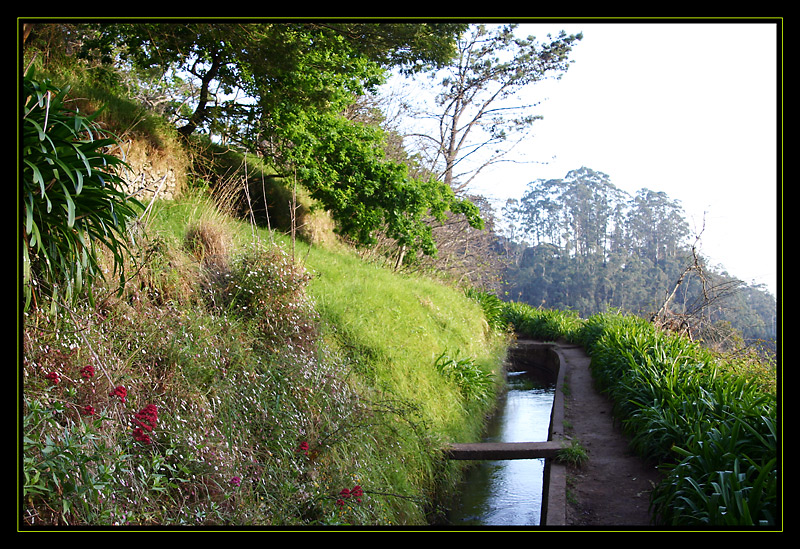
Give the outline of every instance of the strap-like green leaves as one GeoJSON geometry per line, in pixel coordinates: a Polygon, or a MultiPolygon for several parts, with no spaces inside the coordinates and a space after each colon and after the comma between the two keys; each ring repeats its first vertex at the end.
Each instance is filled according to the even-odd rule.
{"type": "Polygon", "coordinates": [[[139,202],[128,199],[118,186],[121,180],[111,169],[124,162],[105,153],[104,149],[117,143],[112,138],[101,138],[92,118],[65,109],[64,101],[68,88],[59,89],[46,82],[38,82],[29,73],[24,80],[23,153],[23,261],[24,289],[27,308],[34,297],[46,289],[55,299],[68,301],[79,296],[84,288],[90,291],[92,279],[103,274],[97,265],[96,242],[101,243],[111,251],[114,262],[114,270],[122,273],[126,244],[125,236],[128,221],[135,217],[139,202]]]}

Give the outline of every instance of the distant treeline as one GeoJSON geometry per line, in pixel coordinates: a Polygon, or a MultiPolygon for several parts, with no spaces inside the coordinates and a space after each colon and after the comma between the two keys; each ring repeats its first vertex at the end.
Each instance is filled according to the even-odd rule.
{"type": "Polygon", "coordinates": [[[533,180],[520,200],[509,200],[502,213],[509,229],[503,247],[507,258],[503,292],[505,298],[551,309],[570,309],[585,317],[611,309],[620,310],[668,323],[697,337],[723,344],[734,339],[773,340],[776,333],[776,300],[765,288],[746,284],[728,273],[714,271],[694,247],[701,235],[691,231],[680,202],[669,198],[665,193],[642,188],[634,197],[614,186],[608,175],[584,167],[567,173],[565,179],[533,180]]]}

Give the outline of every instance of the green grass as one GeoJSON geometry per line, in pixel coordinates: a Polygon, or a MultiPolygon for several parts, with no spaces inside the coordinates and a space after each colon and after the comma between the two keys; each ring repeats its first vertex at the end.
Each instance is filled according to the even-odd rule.
{"type": "Polygon", "coordinates": [[[505,355],[506,335],[489,329],[479,305],[460,291],[424,277],[404,276],[364,262],[352,251],[309,246],[228,218],[201,196],[191,195],[182,200],[157,204],[131,271],[137,272],[119,298],[112,288],[98,287],[94,307],[85,302],[55,318],[31,313],[26,316],[23,337],[23,504],[21,521],[28,525],[268,526],[393,525],[425,524],[440,491],[456,483],[460,465],[442,458],[443,443],[477,438],[490,403],[465,393],[463,386],[437,369],[436,358],[446,351],[468,360],[473,369],[491,377],[505,355]],[[152,404],[158,417],[147,444],[133,431],[135,415],[152,404]],[[361,502],[341,492],[359,486],[361,502]],[[112,394],[117,385],[127,389],[125,402],[112,394]],[[86,365],[94,367],[94,376],[81,377],[86,365]]]}

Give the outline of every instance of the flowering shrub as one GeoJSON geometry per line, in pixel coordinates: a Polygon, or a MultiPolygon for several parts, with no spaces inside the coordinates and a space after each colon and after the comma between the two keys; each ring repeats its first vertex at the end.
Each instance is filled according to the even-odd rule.
{"type": "Polygon", "coordinates": [[[44,377],[49,380],[54,384],[56,384],[60,383],[60,377],[57,372],[50,372],[44,377]]]}
{"type": "Polygon", "coordinates": [[[351,489],[345,488],[340,491],[339,496],[337,500],[337,505],[341,506],[345,506],[345,500],[352,497],[359,504],[362,500],[363,492],[362,488],[358,484],[351,489]]]}

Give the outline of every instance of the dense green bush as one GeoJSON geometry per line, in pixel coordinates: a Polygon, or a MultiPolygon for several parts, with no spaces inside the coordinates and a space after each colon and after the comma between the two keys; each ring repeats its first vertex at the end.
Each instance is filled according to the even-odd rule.
{"type": "Polygon", "coordinates": [[[519,336],[550,341],[561,339],[570,340],[574,332],[581,327],[582,323],[576,312],[568,310],[538,309],[522,302],[509,302],[504,304],[502,315],[506,322],[511,325],[519,336]]]}
{"type": "Polygon", "coordinates": [[[661,330],[640,317],[613,313],[599,314],[584,320],[556,311],[543,311],[519,304],[507,304],[506,315],[521,335],[548,339],[567,338],[582,345],[591,358],[592,375],[598,387],[611,398],[615,417],[629,436],[632,448],[645,458],[659,463],[665,474],[664,480],[653,490],[651,501],[654,522],[676,526],[729,526],[774,525],[778,519],[776,397],[760,379],[741,375],[721,357],[687,338],[661,330]]]}
{"type": "Polygon", "coordinates": [[[671,525],[774,525],[777,518],[775,400],[773,394],[763,392],[760,384],[749,379],[727,372],[716,356],[698,344],[678,335],[663,332],[641,318],[619,315],[597,315],[587,320],[580,339],[592,358],[592,373],[598,384],[613,399],[615,416],[631,436],[631,445],[640,455],[661,463],[666,476],[652,494],[652,508],[656,521],[671,525]]]}

